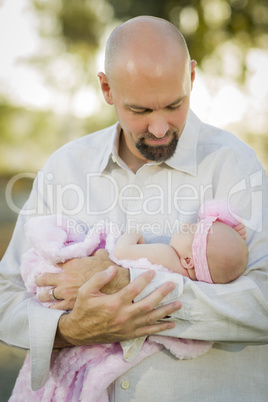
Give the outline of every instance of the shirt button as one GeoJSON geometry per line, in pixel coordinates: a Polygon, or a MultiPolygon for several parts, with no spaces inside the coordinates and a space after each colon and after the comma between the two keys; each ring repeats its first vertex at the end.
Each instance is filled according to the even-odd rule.
{"type": "Polygon", "coordinates": [[[125,390],[127,390],[128,389],[130,384],[129,383],[128,381],[124,381],[121,383],[121,387],[125,390]]]}

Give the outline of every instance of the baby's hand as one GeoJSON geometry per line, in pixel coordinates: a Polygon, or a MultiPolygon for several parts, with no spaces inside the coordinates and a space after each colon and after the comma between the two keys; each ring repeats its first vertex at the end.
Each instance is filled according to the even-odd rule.
{"type": "Polygon", "coordinates": [[[243,239],[246,240],[247,234],[246,236],[247,231],[245,225],[242,223],[239,224],[235,227],[234,228],[243,239]]]}

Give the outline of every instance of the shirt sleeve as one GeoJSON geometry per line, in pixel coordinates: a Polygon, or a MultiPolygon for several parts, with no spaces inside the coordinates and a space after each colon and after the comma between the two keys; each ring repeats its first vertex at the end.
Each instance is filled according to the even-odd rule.
{"type": "Polygon", "coordinates": [[[29,304],[29,329],[31,356],[31,383],[33,390],[38,390],[45,384],[49,377],[50,363],[59,317],[66,312],[59,310],[54,310],[45,308],[34,298],[32,298],[29,304]]]}
{"type": "MultiPolygon", "coordinates": [[[[209,284],[190,280],[189,278],[183,277],[183,284],[180,291],[176,290],[178,294],[178,300],[182,302],[182,308],[172,314],[172,319],[175,323],[175,328],[162,332],[160,334],[190,339],[197,339],[218,342],[224,342],[252,344],[263,344],[268,342],[268,217],[268,191],[266,173],[261,169],[246,176],[237,173],[234,168],[228,179],[229,188],[227,185],[227,177],[224,178],[225,188],[216,188],[215,197],[228,193],[247,228],[247,244],[249,252],[249,260],[247,269],[241,277],[229,284],[209,284]]],[[[143,298],[166,281],[177,281],[178,274],[167,272],[157,272],[153,282],[140,294],[136,301],[143,298]]],[[[131,269],[131,281],[142,273],[136,269],[131,269]]],[[[174,291],[165,299],[165,303],[172,302],[176,297],[174,291]]]]}
{"type": "Polygon", "coordinates": [[[43,386],[49,376],[50,359],[59,318],[65,311],[49,309],[45,307],[37,300],[35,295],[27,291],[23,282],[20,271],[20,267],[21,255],[28,250],[30,246],[27,241],[24,234],[24,225],[27,220],[27,216],[49,213],[49,211],[42,198],[38,193],[38,184],[35,182],[34,187],[29,199],[25,205],[18,218],[12,238],[8,248],[0,264],[0,338],[3,343],[16,347],[31,350],[32,380],[32,387],[35,390],[43,386]]]}

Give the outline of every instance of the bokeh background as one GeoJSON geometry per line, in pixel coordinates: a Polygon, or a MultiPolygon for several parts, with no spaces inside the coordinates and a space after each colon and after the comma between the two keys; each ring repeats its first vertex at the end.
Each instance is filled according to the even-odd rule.
{"type": "MultiPolygon", "coordinates": [[[[63,0],[0,0],[0,259],[10,239],[18,212],[29,194],[33,178],[51,153],[65,143],[113,123],[116,119],[112,108],[104,103],[98,85],[97,72],[103,69],[104,45],[111,30],[121,22],[136,15],[152,15],[168,19],[180,29],[185,36],[192,57],[198,62],[197,76],[192,95],[192,109],[204,121],[230,130],[255,149],[267,172],[268,164],[268,12],[267,0],[63,0]]],[[[0,349],[0,402],[7,401],[26,352],[2,345],[0,349]]]]}

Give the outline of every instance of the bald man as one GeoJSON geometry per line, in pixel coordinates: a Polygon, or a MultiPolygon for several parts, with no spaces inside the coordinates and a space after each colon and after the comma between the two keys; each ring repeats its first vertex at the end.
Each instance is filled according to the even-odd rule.
{"type": "Polygon", "coordinates": [[[202,123],[190,109],[190,95],[195,77],[196,62],[190,58],[186,43],[177,28],[165,20],[144,16],[127,21],[112,32],[106,47],[105,71],[98,74],[103,95],[107,103],[115,108],[118,120],[115,125],[68,144],[54,154],[37,177],[32,193],[18,220],[11,244],[2,262],[0,274],[0,335],[3,342],[31,350],[32,374],[32,386],[34,390],[44,387],[49,374],[51,348],[121,341],[156,333],[166,336],[213,341],[215,346],[207,353],[193,360],[179,360],[165,349],[145,359],[111,383],[108,389],[109,401],[207,401],[267,401],[266,371],[268,358],[268,271],[267,241],[268,233],[268,189],[266,175],[254,152],[230,133],[202,123]],[[51,295],[60,301],[47,310],[26,291],[20,275],[20,257],[30,247],[23,235],[23,227],[30,214],[66,214],[71,225],[74,220],[92,225],[102,221],[116,224],[123,232],[135,228],[143,232],[146,242],[168,242],[174,230],[187,222],[195,222],[200,206],[206,199],[219,198],[234,205],[247,227],[248,237],[249,263],[245,274],[232,284],[220,285],[201,283],[171,272],[145,272],[136,268],[128,269],[113,266],[105,250],[99,250],[95,256],[72,260],[62,265],[63,273],[38,276],[37,285],[47,287],[39,296],[40,302],[49,301],[51,295]]]}
{"type": "Polygon", "coordinates": [[[114,106],[119,121],[122,129],[122,134],[120,138],[119,155],[134,173],[148,161],[162,162],[172,157],[176,149],[179,138],[183,130],[189,108],[190,94],[195,76],[196,61],[190,61],[188,50],[183,38],[178,30],[171,24],[162,20],[144,17],[132,20],[124,24],[114,31],[108,42],[106,51],[105,68],[106,73],[99,73],[102,92],[107,103],[114,106]]]}

